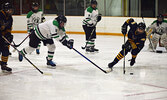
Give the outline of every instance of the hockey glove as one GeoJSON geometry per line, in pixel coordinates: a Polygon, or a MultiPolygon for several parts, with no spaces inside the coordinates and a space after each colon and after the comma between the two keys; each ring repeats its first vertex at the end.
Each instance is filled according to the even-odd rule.
{"type": "Polygon", "coordinates": [[[73,48],[74,40],[73,39],[69,39],[71,40],[67,41],[67,46],[70,50],[71,49],[73,48]]]}
{"type": "Polygon", "coordinates": [[[102,17],[102,14],[98,14],[97,18],[97,22],[101,21],[102,17]]]}
{"type": "Polygon", "coordinates": [[[130,66],[133,66],[135,63],[135,59],[137,58],[132,58],[130,64],[130,66]]]}
{"type": "Polygon", "coordinates": [[[73,47],[74,40],[72,39],[71,38],[68,42],[66,39],[63,39],[59,41],[62,42],[63,45],[68,47],[70,49],[74,48],[73,47]]]}
{"type": "Polygon", "coordinates": [[[42,17],[41,21],[42,23],[46,21],[45,17],[42,17]]]}
{"type": "Polygon", "coordinates": [[[122,26],[122,32],[125,36],[127,32],[127,27],[126,26],[122,26]]]}
{"type": "Polygon", "coordinates": [[[128,40],[126,43],[122,45],[122,49],[124,50],[124,49],[128,52],[132,49],[131,45],[128,40]]]}

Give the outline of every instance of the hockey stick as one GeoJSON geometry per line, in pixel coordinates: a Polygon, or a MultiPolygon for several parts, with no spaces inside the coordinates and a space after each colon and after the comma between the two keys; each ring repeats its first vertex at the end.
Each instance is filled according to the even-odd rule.
{"type": "MultiPolygon", "coordinates": [[[[96,28],[94,28],[91,33],[90,37],[89,37],[88,41],[90,40],[95,29],[96,28]]],[[[86,45],[83,47],[80,48],[85,49],[87,46],[88,42],[86,42],[86,45]]]]}
{"type": "MultiPolygon", "coordinates": [[[[30,34],[23,40],[22,41],[20,44],[16,45],[14,41],[13,42],[13,43],[15,47],[19,47],[30,35],[30,34]]],[[[17,50],[15,49],[12,51],[15,52],[17,50]]]]}
{"type": "Polygon", "coordinates": [[[74,48],[72,49],[77,52],[77,53],[83,57],[95,66],[102,71],[102,72],[107,73],[106,71],[97,65],[85,56],[79,52],[79,51],[74,48]]]}
{"type": "Polygon", "coordinates": [[[15,47],[19,47],[30,35],[31,34],[27,35],[27,37],[23,39],[21,43],[17,45],[13,42],[15,47]]]}
{"type": "MultiPolygon", "coordinates": [[[[125,47],[123,51],[124,51],[123,57],[124,55],[123,67],[123,73],[124,75],[126,71],[125,68],[125,47]]],[[[124,33],[124,46],[125,44],[125,37],[126,35],[124,33]]]]}
{"type": "Polygon", "coordinates": [[[3,36],[1,37],[8,43],[20,54],[22,54],[23,57],[32,65],[33,65],[33,67],[37,69],[41,74],[48,75],[52,75],[49,73],[45,73],[43,72],[37,67],[24,55],[13,45],[3,36]]]}

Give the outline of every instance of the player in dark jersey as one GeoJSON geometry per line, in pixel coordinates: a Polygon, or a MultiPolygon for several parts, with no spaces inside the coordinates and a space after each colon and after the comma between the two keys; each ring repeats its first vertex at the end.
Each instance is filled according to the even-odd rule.
{"type": "Polygon", "coordinates": [[[112,71],[113,66],[118,63],[121,59],[128,54],[128,52],[131,52],[132,56],[131,63],[130,61],[130,66],[133,66],[134,65],[136,61],[135,61],[138,54],[142,49],[144,46],[146,39],[146,34],[145,30],[146,26],[144,23],[141,23],[137,24],[133,19],[129,19],[123,24],[122,28],[122,32],[125,36],[127,32],[127,28],[129,25],[130,29],[128,32],[128,39],[125,44],[122,45],[122,49],[119,53],[115,58],[113,62],[109,63],[108,66],[111,70],[112,71]],[[124,49],[125,51],[125,55],[124,54],[124,49]]]}
{"type": "Polygon", "coordinates": [[[4,3],[2,7],[2,10],[0,12],[0,45],[1,59],[0,63],[2,71],[4,71],[11,72],[12,70],[11,68],[7,67],[7,65],[9,54],[9,44],[3,39],[3,35],[8,41],[12,42],[13,40],[13,35],[11,33],[13,22],[12,13],[13,15],[13,8],[11,4],[9,3],[4,3]]]}

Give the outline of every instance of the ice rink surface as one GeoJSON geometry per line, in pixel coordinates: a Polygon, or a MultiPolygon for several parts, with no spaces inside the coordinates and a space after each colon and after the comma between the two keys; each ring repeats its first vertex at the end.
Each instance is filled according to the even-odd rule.
{"type": "MultiPolygon", "coordinates": [[[[11,47],[12,56],[10,57],[8,65],[13,69],[13,74],[5,74],[0,71],[0,100],[167,100],[167,53],[160,54],[147,51],[148,45],[148,40],[146,43],[144,48],[137,58],[134,67],[130,67],[128,59],[132,58],[130,52],[126,57],[126,72],[125,76],[122,69],[123,63],[122,59],[114,68],[114,71],[108,74],[102,72],[74,51],[69,49],[61,44],[55,40],[56,48],[54,60],[57,64],[56,69],[48,69],[46,66],[46,62],[47,48],[42,45],[40,50],[41,54],[36,56],[35,52],[27,56],[38,68],[44,72],[51,73],[53,75],[42,75],[30,64],[24,59],[22,63],[18,61],[18,52],[12,52],[13,48],[11,47]],[[135,75],[129,75],[132,71],[135,75]]],[[[123,37],[111,36],[97,36],[96,47],[99,48],[100,52],[95,54],[86,54],[84,50],[80,47],[85,45],[84,39],[84,35],[68,35],[75,40],[74,48],[75,48],[102,68],[106,69],[108,63],[112,61],[121,49],[121,45],[123,44],[123,37]]],[[[14,40],[17,45],[25,38],[27,34],[14,34],[14,40]]],[[[20,50],[28,45],[28,40],[24,43],[18,49],[20,50]]]]}

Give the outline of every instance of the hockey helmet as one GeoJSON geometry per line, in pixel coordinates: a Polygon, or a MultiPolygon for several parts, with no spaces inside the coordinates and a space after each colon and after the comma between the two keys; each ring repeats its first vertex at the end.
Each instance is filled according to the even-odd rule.
{"type": "Polygon", "coordinates": [[[62,22],[66,23],[67,22],[67,18],[63,15],[58,15],[58,17],[56,17],[56,19],[60,25],[62,22]]]}
{"type": "Polygon", "coordinates": [[[164,20],[164,16],[161,14],[160,13],[157,17],[158,22],[160,22],[160,23],[164,20]]]}
{"type": "Polygon", "coordinates": [[[97,5],[98,4],[96,0],[91,0],[91,6],[93,4],[97,5]]]}
{"type": "Polygon", "coordinates": [[[13,6],[8,2],[7,2],[2,5],[2,9],[5,10],[13,9],[13,6]]]}
{"type": "Polygon", "coordinates": [[[161,14],[160,14],[156,17],[159,18],[163,18],[165,17],[161,14]]]}
{"type": "Polygon", "coordinates": [[[32,5],[32,10],[33,12],[37,12],[39,8],[39,4],[37,2],[33,2],[32,5]],[[33,9],[36,7],[38,7],[38,9],[33,9]]]}
{"type": "Polygon", "coordinates": [[[146,26],[145,23],[141,22],[136,26],[140,29],[145,30],[146,26]]]}

